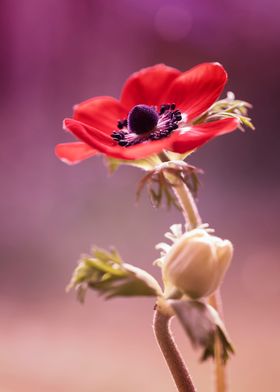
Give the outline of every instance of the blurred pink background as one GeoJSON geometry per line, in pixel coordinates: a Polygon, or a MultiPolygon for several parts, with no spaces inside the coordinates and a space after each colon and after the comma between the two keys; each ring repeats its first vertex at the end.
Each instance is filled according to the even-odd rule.
{"type": "MultiPolygon", "coordinates": [[[[228,1],[93,0],[68,1],[64,0],[4,0],[0,3],[1,39],[0,77],[1,81],[0,109],[1,129],[1,202],[0,367],[0,392],[105,392],[176,391],[152,335],[151,321],[153,310],[153,299],[118,299],[106,302],[90,292],[84,306],[77,303],[73,293],[65,294],[64,289],[81,252],[87,252],[94,243],[104,247],[115,244],[127,262],[134,263],[159,277],[159,270],[151,264],[158,255],[154,248],[171,223],[183,221],[177,211],[153,210],[145,198],[135,207],[134,191],[141,174],[137,169],[123,167],[109,178],[101,158],[94,158],[74,167],[69,167],[56,159],[53,150],[56,143],[72,139],[61,130],[62,118],[70,116],[73,104],[96,95],[110,95],[118,97],[123,83],[129,74],[143,67],[162,62],[184,70],[204,61],[220,61],[231,75],[227,89],[235,92],[237,97],[252,102],[256,132],[235,133],[211,142],[192,157],[190,161],[205,170],[199,197],[199,205],[204,221],[215,227],[218,235],[232,240],[235,245],[235,257],[222,289],[227,325],[238,351],[230,364],[231,391],[237,392],[280,391],[279,370],[279,298],[280,294],[279,233],[279,89],[279,21],[280,3],[272,0],[228,1]]],[[[180,347],[188,363],[199,391],[211,391],[211,363],[199,364],[199,353],[193,351],[176,321],[174,329],[180,347]]]]}

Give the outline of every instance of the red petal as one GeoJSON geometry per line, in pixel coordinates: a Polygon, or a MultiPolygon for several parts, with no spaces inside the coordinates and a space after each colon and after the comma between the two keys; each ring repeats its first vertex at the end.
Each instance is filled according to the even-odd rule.
{"type": "Polygon", "coordinates": [[[184,153],[190,151],[199,147],[205,143],[213,138],[235,130],[239,126],[239,121],[234,118],[228,118],[226,119],[220,120],[202,124],[195,126],[191,127],[184,133],[180,133],[181,131],[176,132],[177,136],[174,140],[172,144],[172,151],[179,153],[184,153]]]}
{"type": "Polygon", "coordinates": [[[112,97],[96,97],[83,102],[79,104],[74,106],[74,111],[73,118],[109,134],[111,134],[113,130],[117,130],[117,124],[118,120],[123,119],[127,117],[127,112],[121,105],[119,101],[112,97]]]}
{"type": "Polygon", "coordinates": [[[233,131],[239,124],[238,120],[232,118],[207,123],[191,127],[184,133],[179,130],[175,132],[170,136],[157,141],[150,141],[130,147],[121,147],[107,135],[87,125],[71,119],[66,119],[64,123],[65,128],[71,132],[77,137],[88,145],[92,147],[94,150],[112,157],[127,160],[141,159],[150,155],[156,154],[165,149],[174,151],[180,153],[184,153],[192,150],[202,145],[216,136],[233,131]]]}
{"type": "Polygon", "coordinates": [[[170,136],[157,141],[148,141],[143,143],[128,147],[123,147],[117,146],[107,151],[107,155],[117,158],[121,159],[130,160],[135,160],[144,158],[159,153],[165,149],[169,149],[172,144],[172,136],[170,136]]]}
{"type": "Polygon", "coordinates": [[[74,142],[72,143],[68,143],[58,144],[55,148],[55,152],[56,156],[64,162],[68,164],[74,164],[78,163],[83,160],[91,157],[97,154],[98,152],[90,146],[85,143],[81,142],[74,142]]]}
{"type": "Polygon", "coordinates": [[[74,134],[78,139],[95,148],[95,143],[100,144],[99,143],[108,145],[112,145],[113,139],[109,135],[93,127],[86,124],[73,119],[65,119],[63,123],[63,128],[68,131],[74,134]]]}
{"type": "Polygon", "coordinates": [[[198,116],[207,110],[217,99],[221,93],[227,80],[227,74],[223,67],[218,63],[205,63],[197,66],[182,74],[173,81],[167,94],[167,101],[176,103],[177,107],[182,111],[188,113],[188,119],[190,120],[198,116]]]}
{"type": "Polygon", "coordinates": [[[126,82],[123,88],[120,100],[123,106],[130,110],[134,106],[138,104],[157,105],[161,103],[165,103],[164,98],[165,92],[173,80],[181,74],[177,69],[161,64],[159,64],[154,66],[143,69],[131,75],[126,82]]]}
{"type": "Polygon", "coordinates": [[[111,137],[88,125],[71,119],[66,119],[64,122],[64,128],[74,134],[76,137],[84,142],[95,150],[99,152],[115,158],[130,160],[140,159],[150,155],[158,153],[164,149],[167,149],[171,145],[173,138],[172,136],[156,141],[150,141],[130,147],[120,147],[111,137]]]}

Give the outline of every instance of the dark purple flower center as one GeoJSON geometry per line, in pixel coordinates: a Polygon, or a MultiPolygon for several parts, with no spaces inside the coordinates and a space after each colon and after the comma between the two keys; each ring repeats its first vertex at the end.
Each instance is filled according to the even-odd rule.
{"type": "Polygon", "coordinates": [[[133,107],[129,113],[127,119],[119,120],[117,126],[119,130],[112,133],[112,139],[116,141],[121,146],[127,147],[144,142],[156,140],[169,136],[174,130],[178,128],[178,123],[182,120],[182,116],[179,110],[175,110],[175,104],[162,104],[159,108],[142,104],[140,104],[133,107]]]}
{"type": "Polygon", "coordinates": [[[156,126],[158,122],[159,116],[155,109],[153,107],[145,105],[135,105],[129,113],[127,121],[128,121],[128,128],[130,131],[140,135],[144,133],[152,131],[156,126]]]}

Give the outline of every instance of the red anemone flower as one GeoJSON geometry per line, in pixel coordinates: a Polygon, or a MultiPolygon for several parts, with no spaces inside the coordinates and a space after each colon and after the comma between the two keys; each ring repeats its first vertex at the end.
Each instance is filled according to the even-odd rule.
{"type": "Polygon", "coordinates": [[[203,63],[183,73],[174,68],[161,64],[142,69],[129,77],[124,86],[119,100],[106,96],[96,97],[83,102],[75,106],[73,118],[64,119],[64,129],[71,132],[80,141],[56,145],[56,155],[66,163],[73,164],[100,153],[115,158],[127,160],[141,159],[150,155],[159,153],[164,150],[179,153],[186,153],[195,149],[215,137],[235,130],[240,122],[234,118],[229,118],[201,123],[195,125],[195,120],[210,108],[220,95],[227,81],[227,73],[219,63],[203,63]]]}

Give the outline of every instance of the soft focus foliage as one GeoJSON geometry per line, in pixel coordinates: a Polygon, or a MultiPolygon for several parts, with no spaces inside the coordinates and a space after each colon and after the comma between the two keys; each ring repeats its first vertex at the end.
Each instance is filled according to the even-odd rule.
{"type": "Polygon", "coordinates": [[[67,289],[74,287],[77,291],[78,299],[83,303],[87,288],[91,288],[104,295],[107,299],[118,296],[154,296],[161,295],[161,289],[156,280],[146,272],[129,264],[124,263],[118,253],[114,249],[110,252],[100,249],[94,248],[92,252],[92,256],[83,256],[73,274],[71,282],[67,289]]]}
{"type": "Polygon", "coordinates": [[[198,347],[203,349],[203,353],[201,358],[202,362],[210,357],[214,357],[214,351],[215,339],[219,339],[222,347],[221,356],[224,363],[229,359],[230,354],[234,353],[233,347],[230,341],[223,323],[218,314],[213,307],[202,302],[197,301],[175,300],[169,300],[168,302],[173,309],[185,331],[189,337],[194,347],[198,347]]]}

